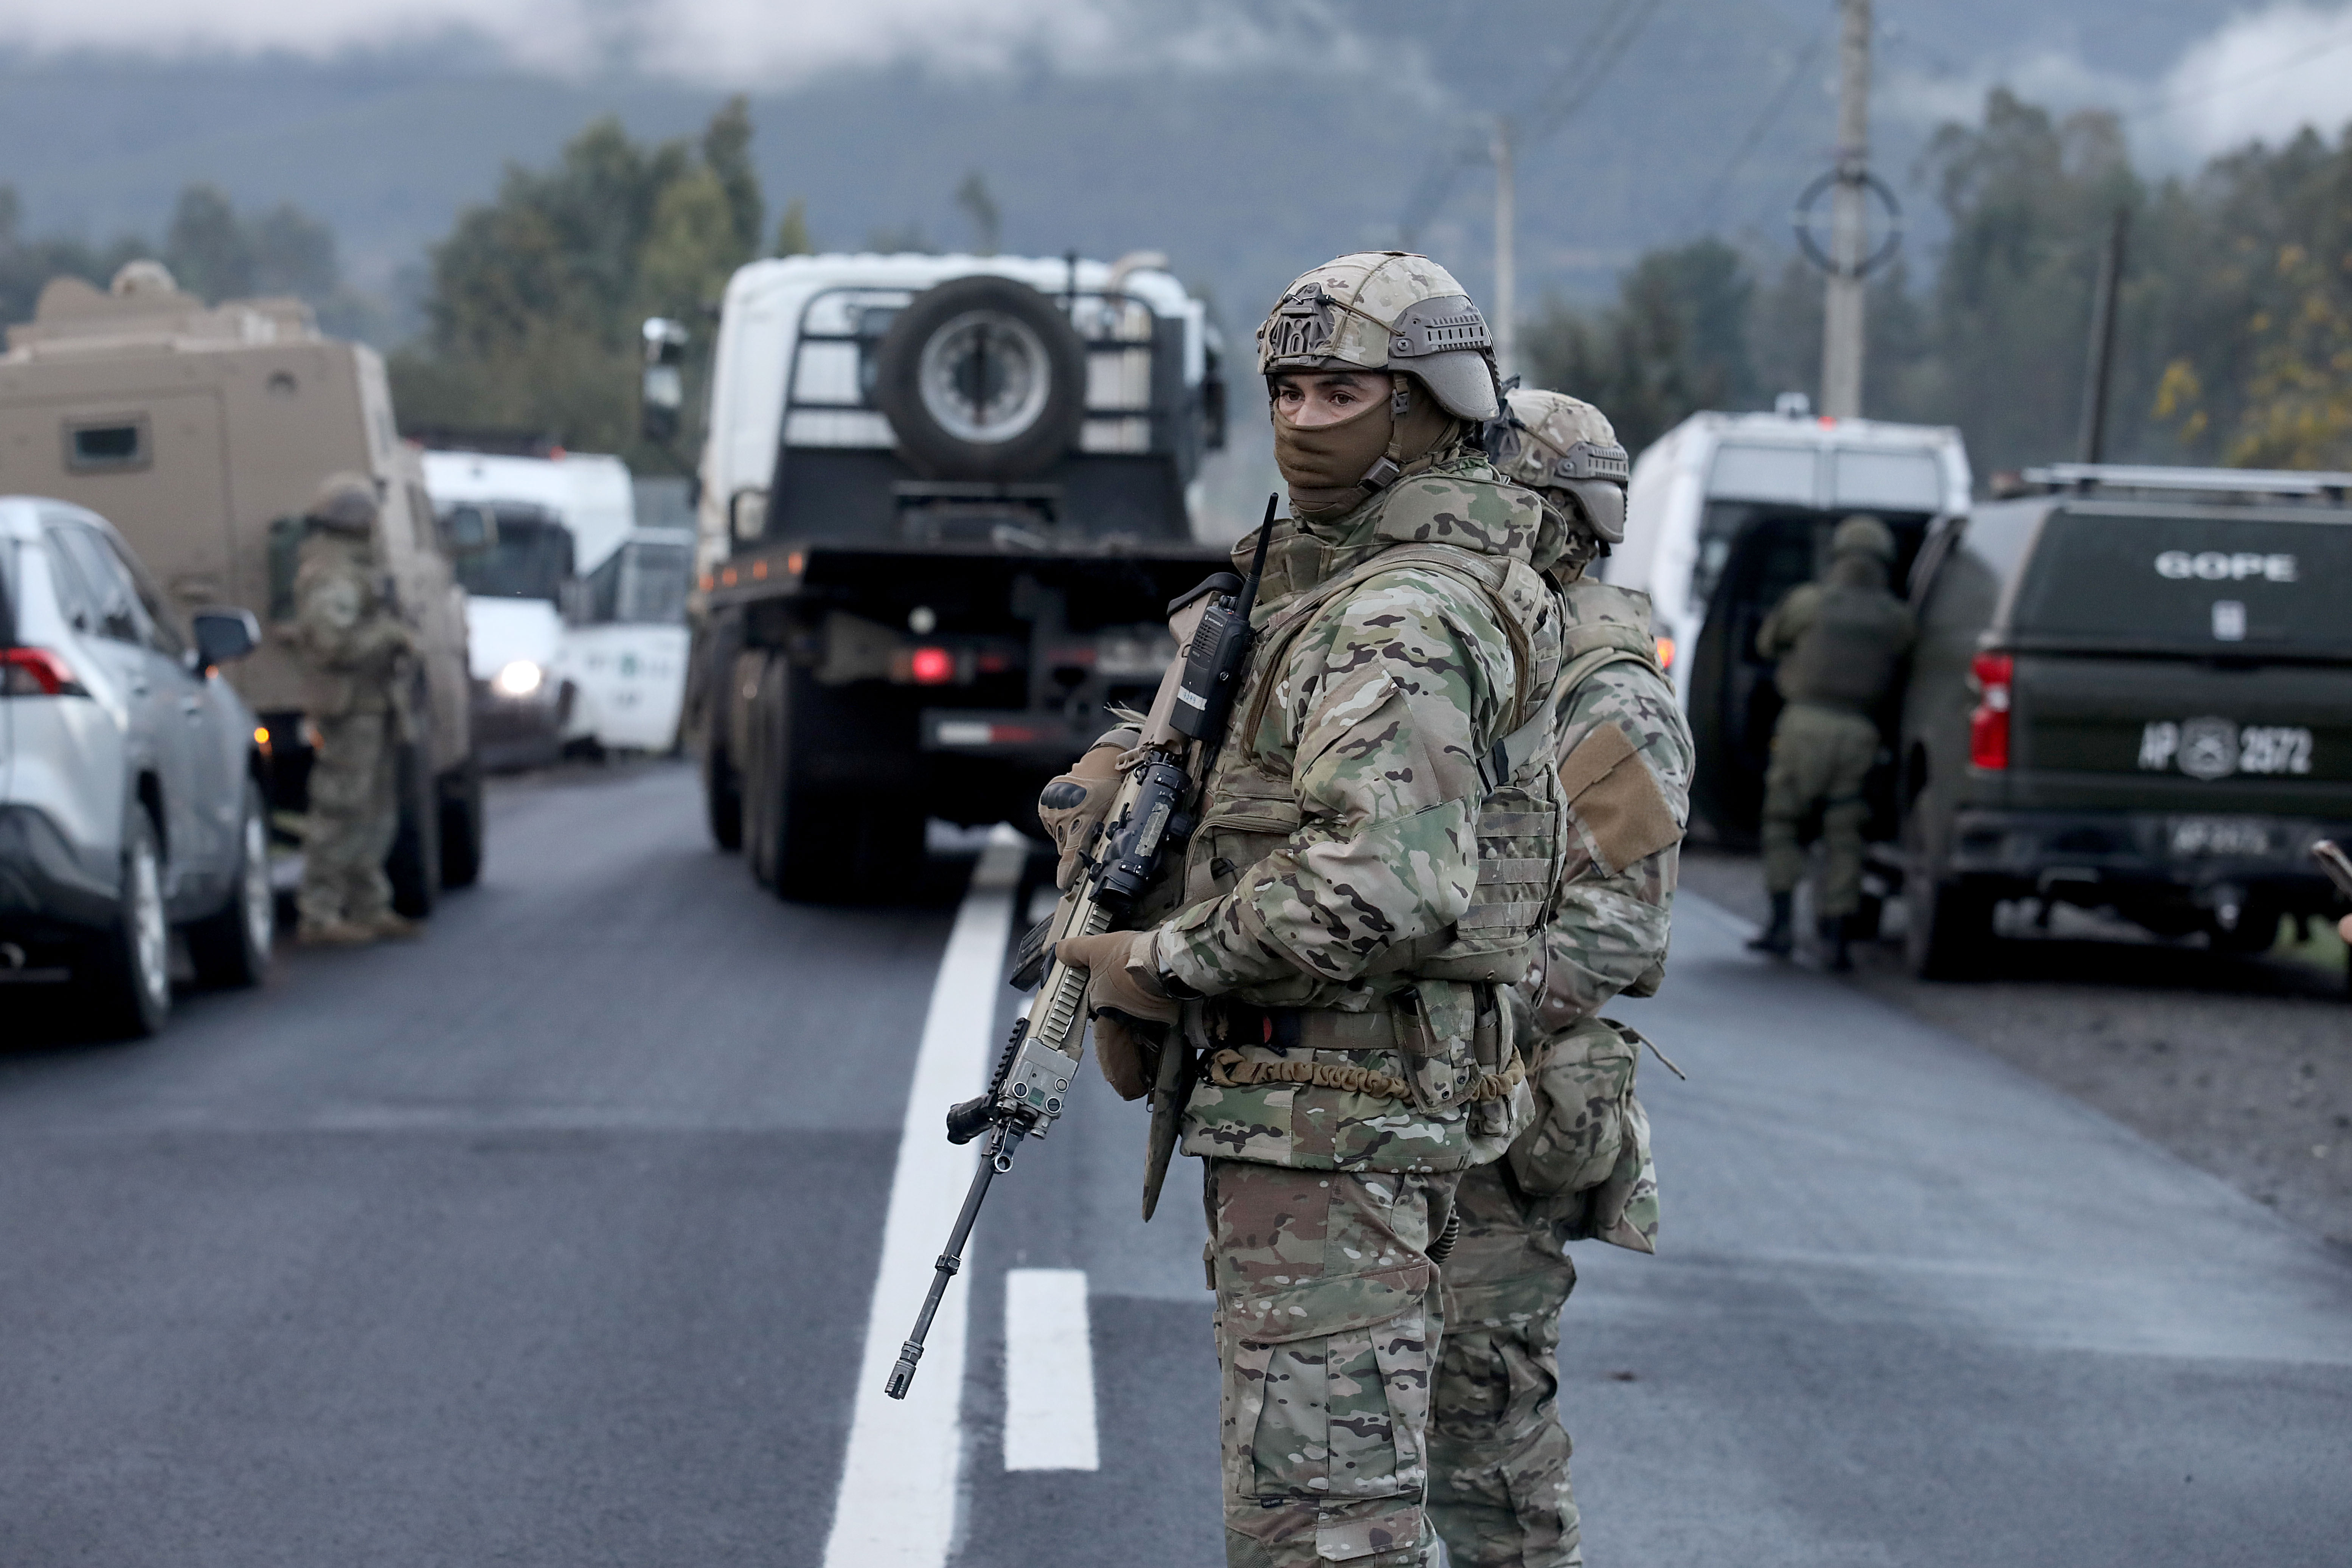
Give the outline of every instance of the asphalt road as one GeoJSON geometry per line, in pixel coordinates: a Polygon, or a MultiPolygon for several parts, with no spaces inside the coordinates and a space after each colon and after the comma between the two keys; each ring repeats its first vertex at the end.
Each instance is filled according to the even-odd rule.
{"type": "MultiPolygon", "coordinates": [[[[0,1060],[0,1566],[281,1564],[1210,1564],[1217,1562],[1214,1371],[1198,1259],[1197,1174],[1184,1168],[1150,1228],[1136,1223],[1140,1115],[1086,1076],[1071,1114],[998,1185],[961,1279],[961,1357],[940,1336],[908,1406],[860,1397],[871,1318],[891,1349],[916,1301],[874,1298],[877,1277],[929,1271],[940,1173],[932,1099],[982,1070],[1013,999],[984,973],[1030,894],[1017,850],[943,858],[911,908],[793,907],[772,900],[702,838],[688,772],[667,767],[505,787],[493,795],[489,868],[414,946],[290,956],[261,993],[188,997],[170,1033],[138,1047],[17,1046],[0,1060]],[[1038,1330],[1045,1298],[1087,1313],[1086,1347],[1038,1330]],[[891,1424],[935,1395],[938,1440],[891,1424]]],[[[1644,1071],[1666,1203],[1661,1257],[1585,1247],[1567,1330],[1567,1403],[1594,1564],[2342,1563],[2352,1518],[2352,1261],[2253,1202],[1990,1056],[1847,986],[1742,954],[1743,926],[1686,899],[1666,993],[1626,1009],[1693,1077],[1644,1071]]]]}

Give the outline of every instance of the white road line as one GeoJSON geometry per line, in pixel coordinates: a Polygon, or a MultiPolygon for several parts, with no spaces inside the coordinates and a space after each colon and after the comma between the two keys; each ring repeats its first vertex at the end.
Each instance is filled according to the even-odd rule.
{"type": "Polygon", "coordinates": [[[947,1562],[955,1527],[963,1438],[961,1426],[971,1265],[947,1292],[908,1398],[894,1402],[883,1393],[886,1380],[919,1306],[973,1172],[976,1149],[948,1144],[940,1122],[947,1106],[982,1089],[997,1044],[993,1025],[1013,915],[1013,900],[1027,847],[1010,828],[999,828],[983,851],[956,919],[935,985],[910,1085],[856,1394],[853,1421],[824,1563],[827,1568],[939,1568],[947,1562]]]}
{"type": "Polygon", "coordinates": [[[1004,1468],[1008,1470],[1097,1470],[1097,1432],[1086,1272],[1076,1269],[1015,1268],[1007,1271],[1005,1282],[1006,1406],[1003,1436],[1004,1468]]]}

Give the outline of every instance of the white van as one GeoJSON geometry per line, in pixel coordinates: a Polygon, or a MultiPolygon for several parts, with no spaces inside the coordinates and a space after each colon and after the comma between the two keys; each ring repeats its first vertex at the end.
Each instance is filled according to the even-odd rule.
{"type": "Polygon", "coordinates": [[[461,535],[481,530],[494,541],[464,559],[458,571],[467,591],[476,720],[487,767],[524,766],[551,762],[567,742],[595,739],[583,704],[567,615],[577,597],[577,583],[616,555],[635,527],[633,483],[625,465],[613,456],[563,453],[542,457],[460,451],[427,451],[424,456],[426,488],[446,527],[461,535]],[[468,508],[493,520],[487,525],[457,517],[468,508]]]}
{"type": "Polygon", "coordinates": [[[585,574],[572,625],[567,628],[562,668],[576,694],[565,733],[607,749],[667,753],[677,744],[690,636],[685,609],[693,577],[695,534],[690,527],[637,528],[593,571],[585,574]]]}
{"type": "Polygon", "coordinates": [[[1757,657],[1753,640],[1763,617],[1788,590],[1822,574],[1834,524],[1856,511],[1875,514],[1893,529],[1900,549],[1891,581],[1899,594],[1932,521],[1967,510],[1972,479],[1960,434],[1956,428],[1788,414],[1696,413],[1641,453],[1632,470],[1625,538],[1603,564],[1603,579],[1650,595],[1660,650],[1691,723],[1698,753],[1693,810],[1723,839],[1745,841],[1757,831],[1770,733],[1780,705],[1770,664],[1757,657]]]}

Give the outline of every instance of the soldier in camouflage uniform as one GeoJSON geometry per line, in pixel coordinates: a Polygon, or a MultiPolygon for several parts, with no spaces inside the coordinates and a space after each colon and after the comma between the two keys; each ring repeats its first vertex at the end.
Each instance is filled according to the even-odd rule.
{"type": "Polygon", "coordinates": [[[1468,1171],[1457,1194],[1462,1231],[1445,1264],[1447,1336],[1433,1397],[1432,1513],[1456,1568],[1560,1568],[1580,1563],[1579,1515],[1568,1476],[1570,1447],[1557,1409],[1559,1318],[1577,1278],[1564,1244],[1593,1237],[1646,1252],[1654,1248],[1658,1215],[1644,1119],[1633,1090],[1636,1036],[1596,1016],[1617,994],[1648,994],[1661,979],[1694,758],[1690,734],[1654,654],[1646,596],[1585,578],[1585,569],[1622,537],[1626,456],[1608,421],[1588,404],[1551,392],[1513,391],[1486,440],[1498,469],[1544,497],[1547,522],[1538,561],[1560,592],[1564,663],[1555,685],[1556,752],[1570,818],[1566,875],[1538,964],[1522,983],[1544,1036],[1531,1066],[1537,1116],[1504,1160],[1468,1171]]]}
{"type": "Polygon", "coordinates": [[[1097,1055],[1116,1083],[1133,1020],[1172,1026],[1202,1076],[1181,1103],[1182,1149],[1204,1159],[1223,1415],[1227,1563],[1401,1568],[1428,1562],[1429,1395],[1444,1320],[1436,1258],[1463,1170],[1497,1157],[1532,1109],[1516,1042],[1527,1021],[1519,992],[1565,851],[1549,697],[1561,658],[1559,598],[1532,564],[1544,517],[1539,500],[1497,476],[1472,435],[1497,408],[1486,324],[1456,281],[1425,258],[1379,251],[1346,256],[1301,276],[1286,291],[1257,338],[1293,516],[1276,524],[1255,617],[1259,636],[1181,867],[1143,930],[1064,942],[1060,955],[1089,969],[1097,1055]]]}
{"type": "Polygon", "coordinates": [[[1858,514],[1841,521],[1832,537],[1832,560],[1826,582],[1800,584],[1776,605],[1759,630],[1756,646],[1760,657],[1780,661],[1775,681],[1786,704],[1774,728],[1762,816],[1764,872],[1772,907],[1771,923],[1748,945],[1778,955],[1792,950],[1792,896],[1804,870],[1800,824],[1819,810],[1827,859],[1817,908],[1832,969],[1848,969],[1849,919],[1858,910],[1868,807],[1863,787],[1882,743],[1875,713],[1891,690],[1916,634],[1910,610],[1887,589],[1887,577],[1896,553],[1894,537],[1880,519],[1858,514]]]}
{"type": "Polygon", "coordinates": [[[400,676],[415,646],[415,634],[394,613],[373,542],[380,508],[373,483],[361,474],[334,474],[322,484],[307,516],[295,582],[296,643],[307,664],[306,710],[319,738],[310,773],[298,939],[313,943],[348,945],[415,933],[415,924],[394,912],[384,863],[397,828],[395,767],[403,718],[400,676]]]}

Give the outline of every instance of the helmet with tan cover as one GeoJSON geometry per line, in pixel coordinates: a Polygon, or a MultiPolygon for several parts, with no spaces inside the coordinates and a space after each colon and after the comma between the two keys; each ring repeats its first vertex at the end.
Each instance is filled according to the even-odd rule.
{"type": "Polygon", "coordinates": [[[1502,413],[1486,426],[1485,444],[1491,459],[1504,478],[1543,493],[1568,512],[1570,524],[1580,522],[1601,541],[1612,546],[1623,541],[1630,461],[1610,422],[1593,405],[1558,392],[1516,388],[1507,395],[1502,413]]]}
{"type": "Polygon", "coordinates": [[[305,515],[311,523],[338,531],[365,533],[373,529],[380,513],[380,502],[375,483],[366,476],[355,472],[342,471],[331,474],[320,485],[305,515]]]}
{"type": "Polygon", "coordinates": [[[1491,336],[1486,319],[1448,270],[1424,257],[1402,251],[1366,251],[1342,256],[1302,274],[1287,288],[1257,333],[1259,371],[1269,377],[1285,372],[1346,369],[1407,374],[1420,381],[1446,412],[1463,420],[1490,420],[1497,409],[1491,336]]]}

